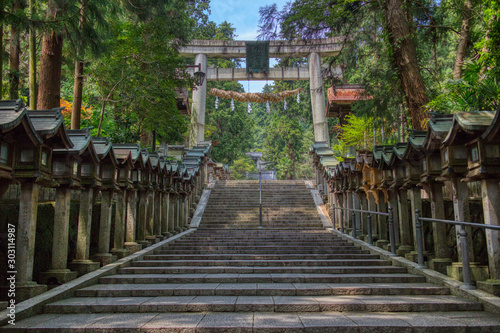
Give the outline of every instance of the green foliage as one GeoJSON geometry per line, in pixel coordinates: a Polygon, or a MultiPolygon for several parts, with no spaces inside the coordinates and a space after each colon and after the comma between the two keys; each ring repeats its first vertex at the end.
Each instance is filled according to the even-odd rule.
{"type": "Polygon", "coordinates": [[[338,133],[338,134],[332,145],[335,154],[338,158],[349,155],[349,147],[353,147],[357,150],[371,150],[374,148],[375,140],[377,145],[386,144],[392,144],[396,142],[398,133],[396,128],[389,126],[385,123],[378,122],[374,118],[352,115],[346,116],[346,122],[342,127],[338,126],[335,127],[338,133]]]}
{"type": "Polygon", "coordinates": [[[465,111],[492,111],[497,109],[500,98],[500,87],[499,83],[500,74],[500,70],[496,68],[492,68],[484,72],[484,61],[480,60],[468,63],[464,66],[464,70],[462,78],[457,80],[449,80],[446,84],[443,93],[428,104],[429,110],[445,113],[465,111]]]}
{"type": "Polygon", "coordinates": [[[475,50],[481,50],[464,64],[462,78],[457,80],[447,80],[443,85],[443,89],[428,105],[429,110],[446,113],[463,111],[486,110],[490,111],[498,109],[500,97],[500,87],[499,83],[500,73],[500,2],[496,1],[484,2],[477,3],[477,11],[482,14],[482,20],[477,19],[476,23],[473,27],[473,41],[475,44],[475,50]]]}
{"type": "MultiPolygon", "coordinates": [[[[187,29],[191,26],[187,13],[179,15],[179,10],[186,8],[179,0],[163,4],[163,11],[155,9],[145,22],[136,22],[123,18],[110,21],[112,28],[112,38],[108,39],[107,48],[111,51],[93,62],[93,75],[89,81],[97,86],[99,100],[99,112],[92,119],[98,122],[103,104],[107,101],[104,109],[105,117],[102,135],[108,135],[118,142],[130,140],[137,141],[141,139],[144,143],[144,134],[155,130],[160,140],[168,142],[181,142],[187,129],[187,119],[177,111],[175,88],[191,84],[186,75],[182,75],[176,68],[183,68],[183,62],[177,55],[174,40],[185,38],[187,29]]],[[[135,14],[140,18],[146,14],[142,13],[135,14]]]]}
{"type": "MultiPolygon", "coordinates": [[[[401,108],[407,108],[404,92],[394,61],[394,53],[386,31],[386,17],[384,11],[384,2],[367,2],[348,0],[306,0],[290,2],[280,10],[274,5],[261,7],[260,38],[296,38],[303,39],[333,36],[346,36],[340,54],[327,60],[331,66],[341,66],[343,73],[343,79],[330,74],[330,83],[335,84],[360,84],[366,87],[366,93],[371,99],[357,102],[353,108],[357,115],[377,120],[382,119],[389,124],[397,124],[400,120],[401,108]]],[[[446,83],[452,76],[462,19],[464,0],[448,0],[442,1],[426,0],[418,2],[405,2],[403,6],[416,49],[418,63],[425,85],[426,94],[432,99],[443,93],[446,83]]],[[[499,50],[500,40],[494,41],[499,29],[495,29],[498,22],[498,1],[491,2],[478,0],[474,2],[474,16],[471,22],[471,45],[481,42],[488,47],[487,57],[492,57],[499,50]],[[484,40],[487,30],[490,37],[484,40]]],[[[487,86],[479,89],[491,90],[492,82],[483,82],[487,86]]],[[[471,48],[466,56],[471,57],[477,56],[471,48]]],[[[491,62],[486,68],[490,69],[494,67],[491,62]]]]}
{"type": "Polygon", "coordinates": [[[230,167],[231,173],[231,179],[239,180],[243,179],[247,179],[245,173],[253,173],[257,172],[257,169],[254,162],[253,161],[249,156],[242,154],[244,155],[240,155],[237,159],[235,159],[230,167]]]}
{"type": "MultiPolygon", "coordinates": [[[[267,118],[265,130],[266,135],[264,139],[263,149],[264,153],[264,160],[270,162],[272,167],[276,169],[278,179],[294,179],[302,177],[309,174],[302,164],[309,148],[313,141],[312,136],[306,136],[306,132],[312,132],[311,109],[311,105],[306,94],[301,94],[301,104],[295,102],[296,97],[290,97],[286,99],[287,103],[287,108],[285,111],[283,102],[275,103],[271,103],[271,112],[267,118]],[[303,139],[307,137],[308,141],[303,139]]],[[[282,82],[275,82],[273,88],[275,92],[294,89],[302,85],[308,86],[307,82],[287,81],[282,82]]],[[[307,87],[306,91],[310,91],[307,87]]]]}
{"type": "MultiPolygon", "coordinates": [[[[231,110],[230,100],[220,99],[218,109],[215,109],[215,97],[208,95],[206,109],[206,123],[212,126],[213,130],[207,138],[213,141],[213,146],[212,156],[215,160],[226,164],[230,164],[243,154],[251,150],[253,140],[253,120],[247,112],[247,103],[238,102],[234,101],[234,111],[231,110]]],[[[242,85],[237,82],[218,82],[218,88],[223,90],[244,92],[242,85]]],[[[209,82],[207,89],[214,87],[217,83],[209,82]]]]}
{"type": "MultiPolygon", "coordinates": [[[[208,94],[206,104],[206,116],[205,121],[206,125],[205,134],[206,140],[213,140],[213,145],[212,156],[216,161],[231,165],[234,161],[241,159],[244,154],[249,151],[253,143],[253,139],[254,119],[247,113],[247,104],[240,102],[234,102],[235,107],[233,112],[231,109],[230,100],[223,99],[219,99],[219,104],[217,110],[215,107],[215,97],[208,94]]],[[[194,30],[197,38],[224,40],[233,40],[236,36],[234,32],[235,28],[227,22],[223,22],[219,25],[210,21],[194,30]]],[[[224,89],[222,90],[244,92],[243,86],[237,82],[208,82],[207,87],[207,91],[213,88],[224,89]]],[[[209,59],[209,65],[213,65],[220,68],[229,68],[238,67],[240,62],[236,60],[216,59],[209,59]]]]}

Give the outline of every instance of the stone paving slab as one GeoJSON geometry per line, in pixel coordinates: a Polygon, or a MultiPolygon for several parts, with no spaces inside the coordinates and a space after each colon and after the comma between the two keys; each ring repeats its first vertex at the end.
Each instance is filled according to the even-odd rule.
{"type": "Polygon", "coordinates": [[[369,275],[361,274],[332,274],[292,273],[280,274],[276,273],[268,274],[247,274],[221,273],[219,274],[121,274],[100,278],[98,283],[105,284],[127,284],[136,283],[140,284],[167,283],[171,284],[194,283],[294,283],[372,283],[420,283],[425,282],[425,277],[409,274],[380,274],[374,273],[369,275]]]}
{"type": "Polygon", "coordinates": [[[45,306],[45,312],[50,313],[67,313],[140,312],[177,312],[181,311],[198,312],[208,311],[215,312],[254,311],[297,312],[344,311],[363,311],[372,312],[389,311],[393,312],[450,311],[481,311],[483,306],[479,303],[468,301],[452,296],[365,296],[361,295],[299,296],[193,296],[122,297],[104,297],[96,298],[78,297],[62,300],[45,306]]]}
{"type": "Polygon", "coordinates": [[[196,296],[179,296],[167,297],[159,296],[154,298],[153,298],[148,301],[143,303],[140,309],[143,312],[153,312],[157,311],[162,312],[182,312],[189,311],[189,307],[188,305],[196,296]]]}
{"type": "Polygon", "coordinates": [[[208,283],[206,284],[180,284],[174,289],[173,294],[179,296],[186,296],[190,295],[199,296],[203,295],[206,296],[211,296],[215,295],[215,291],[219,284],[220,283],[208,283]]]}
{"type": "Polygon", "coordinates": [[[253,331],[254,319],[254,315],[251,311],[250,313],[207,313],[198,325],[196,331],[202,333],[219,333],[228,332],[249,333],[253,331]]]}
{"type": "Polygon", "coordinates": [[[113,332],[122,333],[136,333],[147,323],[149,322],[158,315],[155,313],[128,313],[126,314],[116,314],[110,315],[90,325],[86,326],[86,332],[99,333],[109,333],[113,332]]]}
{"type": "Polygon", "coordinates": [[[74,329],[79,329],[88,327],[93,324],[108,317],[109,314],[70,314],[68,315],[60,316],[56,318],[52,318],[48,320],[33,325],[29,328],[40,332],[55,333],[70,332],[74,329]]]}
{"type": "Polygon", "coordinates": [[[215,291],[215,295],[236,296],[248,296],[257,295],[257,283],[220,283],[215,291]]]}
{"type": "Polygon", "coordinates": [[[326,313],[299,313],[298,315],[304,327],[305,332],[314,333],[347,332],[355,332],[357,329],[357,325],[350,319],[341,312],[330,312],[326,313]]]}
{"type": "Polygon", "coordinates": [[[96,298],[78,297],[74,297],[54,302],[45,306],[45,313],[91,313],[114,312],[140,312],[140,305],[152,299],[152,297],[100,297],[96,298]]]}
{"type": "Polygon", "coordinates": [[[269,312],[255,312],[254,315],[253,332],[301,332],[303,329],[303,325],[298,315],[294,313],[286,314],[281,314],[269,312]]]}
{"type": "Polygon", "coordinates": [[[320,304],[315,298],[306,296],[272,296],[275,304],[275,312],[320,312],[320,304]]]}
{"type": "Polygon", "coordinates": [[[274,312],[275,304],[272,296],[238,296],[235,307],[235,311],[244,312],[262,311],[267,312],[274,312]]]}
{"type": "Polygon", "coordinates": [[[257,295],[272,295],[270,296],[280,295],[284,296],[287,295],[291,296],[295,295],[296,291],[296,289],[292,283],[258,283],[257,286],[257,295]]]}
{"type": "Polygon", "coordinates": [[[155,313],[125,314],[110,313],[94,314],[82,314],[40,315],[19,321],[13,326],[1,327],[0,332],[52,332],[56,333],[65,332],[103,332],[141,332],[145,333],[172,332],[245,332],[279,332],[352,332],[357,333],[366,332],[459,333],[479,332],[484,333],[495,333],[500,331],[500,316],[484,312],[450,312],[412,313],[400,312],[396,313],[384,312],[373,313],[355,312],[309,312],[287,313],[266,312],[210,313],[203,312],[197,313],[186,312],[166,313],[155,313]]]}
{"type": "Polygon", "coordinates": [[[222,312],[235,312],[235,304],[238,297],[234,296],[198,296],[191,300],[188,306],[189,311],[199,311],[222,312]]]}
{"type": "Polygon", "coordinates": [[[146,332],[153,332],[157,333],[164,332],[194,332],[201,321],[205,317],[206,313],[159,313],[151,320],[141,327],[141,331],[146,332]]]}

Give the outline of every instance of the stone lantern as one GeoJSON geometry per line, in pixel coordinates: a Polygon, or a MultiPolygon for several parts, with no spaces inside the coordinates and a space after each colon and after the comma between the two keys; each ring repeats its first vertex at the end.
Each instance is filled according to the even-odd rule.
{"type": "MultiPolygon", "coordinates": [[[[426,131],[411,130],[409,134],[409,139],[406,148],[402,154],[400,164],[404,171],[404,175],[402,189],[406,189],[408,194],[411,206],[412,235],[416,235],[416,218],[414,213],[416,209],[422,210],[422,190],[418,185],[420,182],[420,177],[422,173],[422,166],[425,154],[422,150],[424,141],[426,136],[426,131]]],[[[413,237],[413,251],[406,254],[406,258],[410,260],[415,261],[417,257],[417,250],[416,237],[413,237]]],[[[429,256],[428,250],[425,254],[429,256]]]]}
{"type": "MultiPolygon", "coordinates": [[[[486,159],[488,160],[487,165],[487,171],[491,176],[482,180],[482,192],[486,194],[486,199],[483,195],[483,209],[485,209],[485,220],[488,219],[491,224],[500,225],[500,209],[498,206],[500,195],[500,191],[498,184],[498,163],[497,161],[496,168],[491,168],[489,161],[496,159],[498,162],[498,147],[500,144],[500,113],[497,109],[495,116],[487,130],[481,136],[482,142],[484,146],[483,151],[486,159]]],[[[498,258],[499,256],[500,248],[498,236],[495,243],[494,233],[491,229],[486,231],[487,238],[492,240],[488,249],[488,255],[490,263],[490,272],[493,272],[488,280],[477,282],[478,287],[497,296],[500,296],[500,280],[499,271],[500,263],[498,258]]]]}
{"type": "Polygon", "coordinates": [[[78,153],[81,159],[81,163],[79,175],[81,187],[80,196],[80,205],[78,219],[78,228],[76,254],[74,260],[69,263],[69,268],[74,271],[80,276],[95,270],[99,268],[100,263],[90,260],[90,242],[91,234],[92,214],[95,195],[98,190],[102,185],[100,170],[100,160],[95,150],[90,133],[90,129],[82,129],[78,130],[68,130],[68,134],[74,145],[74,150],[78,150],[78,153]]]}
{"type": "Polygon", "coordinates": [[[392,171],[392,182],[388,189],[392,193],[397,197],[397,206],[392,206],[392,198],[391,200],[391,204],[395,213],[397,211],[399,231],[399,241],[400,245],[396,251],[398,255],[404,256],[413,250],[413,243],[411,235],[411,218],[409,214],[408,201],[408,192],[406,188],[402,187],[405,181],[406,176],[404,162],[404,153],[408,147],[408,142],[396,143],[392,149],[392,154],[388,155],[384,155],[384,160],[391,169],[392,171]]]}
{"type": "MultiPolygon", "coordinates": [[[[13,175],[21,184],[19,211],[20,211],[17,231],[18,235],[23,235],[17,238],[16,250],[17,254],[16,261],[17,265],[16,286],[16,299],[20,301],[36,295],[46,290],[46,286],[41,286],[32,281],[36,232],[37,210],[39,191],[39,186],[55,186],[52,177],[52,154],[54,149],[69,149],[73,147],[65,129],[60,107],[56,109],[36,111],[27,111],[29,120],[38,135],[44,142],[40,145],[25,144],[21,146],[13,175]]],[[[64,262],[64,269],[66,269],[68,232],[69,228],[69,206],[70,190],[65,187],[63,191],[59,190],[56,195],[55,222],[64,228],[54,234],[54,242],[67,240],[61,246],[66,249],[66,256],[56,264],[64,262]]],[[[51,263],[54,267],[55,260],[51,263]]]]}
{"type": "Polygon", "coordinates": [[[111,211],[115,192],[120,191],[118,180],[118,167],[119,163],[115,156],[114,152],[112,148],[112,144],[109,138],[93,137],[92,140],[97,154],[100,159],[100,178],[102,179],[101,192],[101,210],[99,228],[99,240],[98,253],[94,255],[94,260],[100,262],[102,266],[106,265],[117,260],[117,256],[110,253],[111,221],[112,212],[111,211]]]}
{"type": "MultiPolygon", "coordinates": [[[[446,219],[445,213],[442,178],[440,177],[442,169],[441,162],[441,154],[440,147],[443,140],[450,128],[453,120],[453,115],[444,115],[432,113],[428,125],[428,130],[424,139],[421,143],[420,135],[418,140],[419,148],[424,154],[422,166],[422,172],[420,176],[420,185],[424,188],[428,195],[430,201],[432,218],[441,219],[446,219]]],[[[452,262],[451,258],[452,253],[446,243],[448,238],[447,233],[448,226],[441,223],[432,223],[432,232],[434,247],[434,257],[429,263],[430,268],[445,274],[452,262]]]]}
{"type": "Polygon", "coordinates": [[[159,156],[158,152],[149,152],[149,159],[151,167],[151,171],[149,174],[149,179],[151,186],[150,196],[151,204],[149,210],[151,213],[151,217],[148,218],[146,226],[146,240],[150,241],[153,243],[159,242],[163,238],[161,234],[161,223],[160,219],[161,215],[161,198],[162,194],[160,188],[159,176],[161,172],[160,167],[159,160],[159,156]]]}
{"type": "Polygon", "coordinates": [[[56,208],[54,226],[54,237],[52,253],[52,268],[42,274],[41,278],[44,283],[59,284],[65,283],[81,275],[98,268],[99,264],[89,260],[91,218],[92,214],[93,193],[95,186],[100,185],[100,180],[96,175],[96,167],[100,162],[93,146],[89,129],[68,130],[67,133],[73,145],[71,149],[53,149],[53,179],[60,185],[56,190],[56,203],[61,203],[56,208]],[[76,258],[68,266],[75,271],[67,270],[69,214],[70,208],[71,189],[80,190],[80,208],[79,215],[76,258]]]}
{"type": "Polygon", "coordinates": [[[118,185],[120,190],[116,192],[116,204],[114,230],[114,245],[111,251],[112,254],[116,255],[119,260],[131,253],[124,247],[125,237],[125,231],[127,210],[127,206],[132,206],[132,203],[127,202],[134,197],[134,187],[132,174],[132,170],[134,167],[134,163],[131,151],[118,146],[113,145],[112,148],[118,163],[116,172],[118,185]]]}
{"type": "Polygon", "coordinates": [[[37,134],[28,117],[28,112],[22,100],[12,100],[0,101],[0,199],[7,190],[10,184],[14,181],[13,177],[13,173],[16,166],[21,163],[21,151],[38,151],[43,142],[42,138],[37,134]]]}
{"type": "MultiPolygon", "coordinates": [[[[461,181],[472,182],[476,181],[481,183],[482,200],[485,224],[500,225],[500,209],[498,203],[500,199],[499,178],[499,171],[498,164],[500,160],[497,153],[499,140],[494,135],[497,119],[496,113],[488,111],[477,111],[456,113],[450,130],[443,143],[443,150],[448,152],[447,160],[450,160],[451,152],[455,153],[455,156],[467,156],[467,168],[461,181]],[[459,150],[460,146],[466,151],[459,150]]],[[[489,268],[489,281],[477,284],[488,290],[498,293],[500,276],[500,244],[497,231],[485,229],[489,268]]],[[[477,272],[477,268],[471,265],[473,278],[477,280],[484,279],[477,272]]],[[[449,172],[445,174],[450,175],[457,174],[457,169],[453,173],[449,172]]],[[[448,162],[448,169],[452,166],[448,162]]]]}

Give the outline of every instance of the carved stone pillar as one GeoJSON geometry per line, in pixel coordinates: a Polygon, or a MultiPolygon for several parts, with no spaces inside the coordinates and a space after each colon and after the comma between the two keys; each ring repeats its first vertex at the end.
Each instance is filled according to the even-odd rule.
{"type": "Polygon", "coordinates": [[[54,230],[52,244],[52,265],[51,269],[41,274],[41,281],[45,284],[62,284],[77,278],[77,272],[72,271],[67,268],[68,252],[69,216],[70,218],[71,189],[68,187],[60,187],[56,189],[56,196],[54,214],[54,230]]]}
{"type": "Polygon", "coordinates": [[[69,265],[70,269],[77,272],[78,276],[80,276],[95,270],[99,268],[100,264],[91,260],[90,259],[90,248],[91,230],[93,206],[94,190],[91,188],[84,188],[80,194],[80,205],[78,223],[78,229],[76,251],[76,257],[69,265]]]}
{"type": "Polygon", "coordinates": [[[125,203],[126,194],[122,190],[116,194],[115,224],[114,225],[114,246],[110,253],[115,254],[119,260],[131,253],[124,248],[125,230],[126,202],[125,203]]]}
{"type": "Polygon", "coordinates": [[[43,285],[39,285],[33,281],[33,269],[36,233],[37,212],[39,189],[39,185],[35,183],[22,183],[21,188],[19,208],[19,216],[17,228],[16,245],[16,261],[15,266],[8,269],[17,270],[16,279],[16,299],[18,302],[42,293],[47,290],[47,286],[43,285]]]}
{"type": "Polygon", "coordinates": [[[99,228],[99,238],[98,253],[94,256],[94,260],[99,261],[103,267],[108,264],[117,260],[117,256],[110,254],[110,244],[111,222],[111,212],[113,200],[113,194],[114,194],[112,190],[102,190],[101,193],[101,212],[99,228]]]}
{"type": "Polygon", "coordinates": [[[130,253],[134,253],[142,249],[142,245],[138,244],[136,241],[136,236],[137,214],[137,198],[138,194],[136,190],[132,190],[127,192],[127,196],[126,229],[126,233],[124,246],[130,253]]]}

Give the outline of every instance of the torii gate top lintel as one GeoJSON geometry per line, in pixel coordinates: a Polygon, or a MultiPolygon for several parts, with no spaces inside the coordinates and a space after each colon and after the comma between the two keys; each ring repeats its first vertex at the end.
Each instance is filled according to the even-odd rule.
{"type": "MultiPolygon", "coordinates": [[[[342,46],[343,37],[329,37],[331,38],[304,40],[295,40],[291,41],[283,40],[278,40],[270,41],[269,50],[269,55],[271,58],[294,57],[305,57],[312,53],[317,53],[322,57],[326,57],[333,56],[339,53],[342,46]]],[[[247,41],[219,40],[191,40],[188,44],[179,48],[179,55],[185,57],[193,57],[198,54],[204,54],[210,58],[246,58],[246,45],[247,41]]]]}

